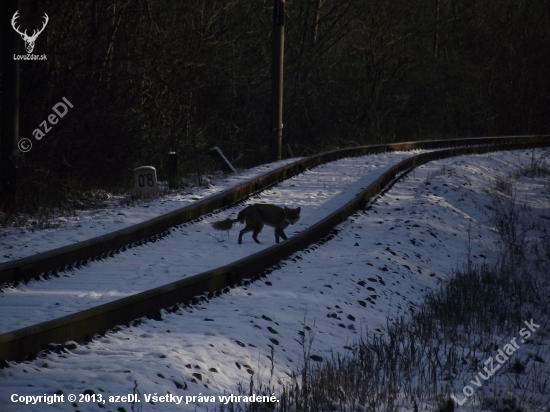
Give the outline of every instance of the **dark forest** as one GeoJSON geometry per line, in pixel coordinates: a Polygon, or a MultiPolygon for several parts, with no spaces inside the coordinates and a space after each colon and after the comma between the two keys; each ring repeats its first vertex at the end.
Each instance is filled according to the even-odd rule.
{"type": "MultiPolygon", "coordinates": [[[[36,42],[34,53],[47,55],[47,61],[20,61],[20,136],[33,140],[33,149],[21,157],[18,172],[19,198],[22,203],[46,203],[74,190],[122,188],[131,180],[131,169],[145,164],[156,166],[160,179],[166,179],[167,153],[175,150],[180,158],[180,174],[215,168],[205,153],[211,146],[219,146],[236,167],[250,167],[269,160],[272,25],[273,1],[260,0],[207,1],[113,0],[44,1],[21,0],[19,25],[30,28],[40,27],[45,12],[50,17],[47,27],[36,42]],[[74,107],[38,142],[33,133],[65,96],[74,107]]],[[[550,2],[529,0],[474,1],[470,0],[286,0],[285,33],[283,157],[303,156],[337,147],[436,138],[547,133],[550,114],[550,2]]],[[[3,36],[12,27],[3,27],[3,36]]]]}

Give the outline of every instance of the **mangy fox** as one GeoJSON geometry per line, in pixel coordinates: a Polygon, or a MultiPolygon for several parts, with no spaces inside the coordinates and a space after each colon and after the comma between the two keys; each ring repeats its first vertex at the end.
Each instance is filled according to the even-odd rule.
{"type": "Polygon", "coordinates": [[[235,222],[246,223],[245,228],[240,231],[238,242],[240,245],[242,241],[243,234],[253,231],[252,237],[256,243],[260,243],[257,237],[265,224],[269,225],[275,229],[275,235],[276,243],[279,243],[280,238],[286,241],[287,237],[283,230],[290,225],[296,223],[300,218],[300,207],[294,209],[285,207],[284,208],[270,204],[254,204],[243,209],[238,215],[236,219],[229,218],[222,221],[212,223],[214,229],[221,230],[230,230],[235,222]]]}

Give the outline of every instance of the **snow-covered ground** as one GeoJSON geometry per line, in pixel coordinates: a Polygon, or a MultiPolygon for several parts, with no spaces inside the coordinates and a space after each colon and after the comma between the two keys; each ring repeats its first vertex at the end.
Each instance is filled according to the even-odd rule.
{"type": "MultiPolygon", "coordinates": [[[[256,244],[248,233],[244,238],[242,245],[237,245],[238,225],[230,232],[219,232],[212,229],[211,222],[236,215],[242,206],[197,223],[193,223],[171,230],[171,236],[166,237],[160,242],[148,243],[101,262],[93,262],[88,266],[75,272],[65,273],[60,277],[13,288],[5,288],[0,297],[0,307],[5,315],[0,320],[0,333],[6,332],[76,312],[206,271],[247,256],[274,244],[274,231],[267,226],[259,237],[261,244],[256,244]]],[[[288,235],[298,232],[322,219],[340,207],[394,164],[407,157],[412,156],[414,152],[395,152],[345,159],[315,168],[288,180],[252,199],[248,203],[264,202],[294,207],[301,206],[303,211],[302,218],[297,224],[286,229],[288,235]]],[[[69,238],[68,234],[75,230],[74,222],[56,230],[48,230],[48,237],[34,233],[29,234],[40,238],[36,246],[43,250],[52,239],[69,238]]],[[[130,208],[124,212],[133,222],[142,218],[140,208],[130,208]],[[139,218],[131,218],[134,211],[138,212],[139,218]]],[[[116,211],[106,211],[100,219],[107,227],[108,216],[116,211]]],[[[10,241],[21,244],[22,240],[16,237],[5,237],[4,243],[10,241]]],[[[109,227],[113,230],[117,230],[116,221],[112,221],[109,227]]],[[[158,214],[159,206],[157,201],[156,209],[158,214]]],[[[87,223],[93,225],[94,219],[87,223]]]]}
{"type": "MultiPolygon", "coordinates": [[[[246,387],[251,377],[272,384],[286,380],[293,371],[299,370],[305,356],[315,355],[325,358],[334,353],[343,353],[364,331],[380,331],[388,317],[409,313],[410,308],[422,302],[424,293],[469,258],[476,262],[495,259],[497,236],[489,221],[490,196],[486,191],[493,180],[530,161],[531,151],[518,151],[454,158],[430,163],[413,171],[364,212],[359,213],[340,225],[338,234],[331,240],[298,253],[261,280],[206,302],[171,313],[163,313],[163,321],[145,320],[61,353],[42,353],[36,360],[13,365],[0,371],[0,411],[116,410],[169,411],[211,410],[218,405],[218,395],[236,394],[239,381],[246,387]],[[63,395],[63,403],[26,405],[14,402],[21,396],[56,395],[63,395]],[[139,392],[140,404],[118,401],[115,397],[139,392]],[[178,406],[176,397],[152,400],[151,396],[183,396],[178,406]],[[77,408],[66,398],[75,393],[77,408]]],[[[238,228],[228,234],[212,232],[208,224],[239,210],[222,212],[214,219],[173,230],[172,235],[161,242],[148,244],[53,281],[32,283],[25,287],[6,291],[0,298],[3,330],[9,330],[82,308],[81,304],[98,303],[156,285],[159,280],[166,283],[253,253],[274,242],[272,230],[267,228],[258,236],[263,245],[256,245],[247,234],[242,245],[236,243],[238,228]],[[18,317],[16,306],[4,306],[14,296],[13,302],[35,302],[35,310],[18,317]],[[98,281],[78,290],[80,274],[98,281]],[[71,301],[81,301],[71,309],[71,301]]],[[[302,206],[302,220],[285,231],[290,235],[306,227],[353,196],[388,167],[378,157],[368,156],[322,166],[284,183],[250,201],[302,206]]],[[[550,193],[547,181],[523,178],[517,189],[517,198],[528,202],[536,216],[550,217],[550,193]]],[[[520,350],[538,351],[527,342],[520,350]]]]}
{"type": "Polygon", "coordinates": [[[88,210],[76,211],[75,216],[51,218],[49,224],[54,228],[39,230],[35,230],[31,224],[21,228],[0,228],[0,263],[21,258],[99,236],[134,225],[187,206],[192,203],[248,181],[299,159],[295,158],[271,163],[222,177],[214,176],[210,179],[204,178],[208,183],[203,187],[198,187],[183,189],[149,201],[138,201],[132,206],[125,206],[115,197],[101,202],[104,207],[88,210]]]}

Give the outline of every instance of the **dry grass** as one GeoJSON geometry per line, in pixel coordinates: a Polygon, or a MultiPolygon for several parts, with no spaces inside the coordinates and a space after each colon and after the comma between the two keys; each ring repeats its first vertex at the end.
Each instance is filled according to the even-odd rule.
{"type": "MultiPolygon", "coordinates": [[[[550,320],[550,279],[547,268],[550,264],[550,233],[544,222],[535,220],[527,207],[518,204],[510,178],[493,185],[493,211],[490,218],[500,237],[499,259],[495,263],[477,266],[470,264],[456,270],[438,290],[427,294],[424,303],[413,316],[389,319],[383,334],[368,334],[355,344],[351,355],[336,355],[323,362],[312,362],[307,353],[311,340],[306,339],[308,330],[302,331],[305,362],[301,370],[295,373],[289,383],[266,387],[251,381],[248,388],[240,387],[241,394],[262,393],[267,394],[276,393],[280,402],[276,404],[223,405],[220,411],[356,411],[389,412],[401,410],[451,412],[456,409],[451,394],[461,400],[465,396],[459,391],[483,370],[484,361],[495,355],[496,351],[517,335],[524,322],[533,319],[541,327],[522,345],[529,345],[529,351],[516,352],[484,386],[490,386],[491,390],[477,390],[461,410],[482,410],[504,412],[550,411],[550,377],[548,351],[542,351],[548,345],[550,320]],[[526,236],[535,230],[539,237],[526,236]]],[[[538,173],[546,169],[538,164],[538,173]]]]}

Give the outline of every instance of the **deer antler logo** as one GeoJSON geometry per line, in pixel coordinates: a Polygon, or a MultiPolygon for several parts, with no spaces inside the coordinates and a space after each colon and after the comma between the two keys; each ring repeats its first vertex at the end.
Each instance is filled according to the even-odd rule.
{"type": "Polygon", "coordinates": [[[25,47],[28,54],[31,54],[34,48],[35,42],[37,38],[45,28],[49,20],[48,14],[44,13],[45,20],[41,29],[39,30],[34,30],[33,35],[29,36],[24,32],[19,31],[19,27],[16,27],[16,21],[18,17],[18,11],[16,11],[12,18],[11,24],[14,30],[19,34],[20,34],[25,43],[25,47]]]}

